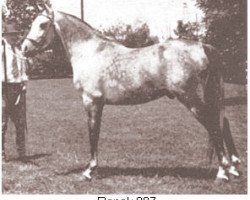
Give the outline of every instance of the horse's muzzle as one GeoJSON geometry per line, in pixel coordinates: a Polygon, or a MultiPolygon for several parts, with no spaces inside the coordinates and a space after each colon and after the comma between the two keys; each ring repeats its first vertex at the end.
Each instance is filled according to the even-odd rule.
{"type": "Polygon", "coordinates": [[[32,45],[29,41],[25,40],[21,46],[21,51],[23,55],[23,56],[27,57],[31,57],[36,54],[36,50],[35,46],[32,45]]]}

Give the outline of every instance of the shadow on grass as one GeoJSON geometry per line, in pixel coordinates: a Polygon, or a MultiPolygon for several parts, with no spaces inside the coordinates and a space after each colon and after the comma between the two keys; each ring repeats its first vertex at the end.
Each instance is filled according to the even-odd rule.
{"type": "MultiPolygon", "coordinates": [[[[206,179],[214,179],[216,176],[217,170],[215,169],[202,168],[194,167],[173,167],[169,168],[165,167],[157,167],[135,168],[130,168],[108,167],[99,167],[93,176],[97,178],[97,179],[101,179],[110,177],[115,176],[140,176],[152,178],[155,177],[160,177],[171,176],[176,177],[183,178],[206,179]]],[[[64,172],[57,172],[56,175],[69,175],[75,173],[79,173],[83,172],[86,168],[82,167],[74,169],[64,172]]]]}
{"type": "Polygon", "coordinates": [[[246,105],[247,103],[247,98],[246,96],[244,97],[234,97],[226,98],[224,101],[225,106],[229,106],[242,105],[246,105]]]}
{"type": "Polygon", "coordinates": [[[26,164],[30,164],[38,166],[39,165],[35,163],[34,160],[39,159],[45,157],[51,156],[53,154],[42,153],[41,154],[37,154],[26,156],[21,158],[21,157],[6,159],[6,162],[11,162],[15,161],[22,162],[26,164]]]}

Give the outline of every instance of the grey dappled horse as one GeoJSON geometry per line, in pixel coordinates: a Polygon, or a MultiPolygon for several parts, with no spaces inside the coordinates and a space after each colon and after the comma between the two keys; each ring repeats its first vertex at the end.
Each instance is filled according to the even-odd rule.
{"type": "Polygon", "coordinates": [[[221,71],[221,64],[218,57],[218,53],[213,47],[197,42],[178,40],[172,40],[165,43],[153,45],[148,47],[131,49],[122,45],[113,39],[107,38],[84,22],[73,16],[60,12],[54,11],[46,5],[46,8],[44,12],[37,16],[33,23],[30,31],[22,45],[22,50],[25,56],[32,56],[44,50],[52,47],[54,41],[60,40],[73,69],[73,79],[75,87],[81,92],[84,106],[88,114],[88,123],[91,152],[91,159],[87,169],[83,173],[84,178],[91,179],[91,174],[97,166],[97,149],[100,130],[102,112],[105,104],[114,105],[131,105],[144,103],[159,98],[163,96],[167,96],[172,99],[176,98],[188,108],[192,112],[194,116],[205,128],[208,132],[210,141],[217,154],[219,162],[219,169],[217,175],[217,180],[229,180],[228,173],[236,176],[240,176],[236,166],[240,163],[230,131],[228,121],[223,115],[224,106],[223,103],[224,98],[223,81],[221,71]],[[228,150],[230,160],[228,161],[224,148],[224,141],[228,150]]]}

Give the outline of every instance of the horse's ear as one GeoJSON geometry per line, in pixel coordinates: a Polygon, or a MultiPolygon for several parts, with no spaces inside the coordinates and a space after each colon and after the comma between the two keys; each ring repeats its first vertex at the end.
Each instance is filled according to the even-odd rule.
{"type": "Polygon", "coordinates": [[[52,7],[46,4],[44,4],[45,9],[47,13],[48,14],[52,14],[53,12],[53,11],[52,7]]]}
{"type": "Polygon", "coordinates": [[[45,10],[49,16],[50,15],[53,19],[54,15],[54,11],[52,7],[47,4],[44,4],[45,10]]]}
{"type": "Polygon", "coordinates": [[[37,3],[35,4],[37,9],[38,9],[39,12],[42,12],[43,10],[43,8],[37,3]]]}

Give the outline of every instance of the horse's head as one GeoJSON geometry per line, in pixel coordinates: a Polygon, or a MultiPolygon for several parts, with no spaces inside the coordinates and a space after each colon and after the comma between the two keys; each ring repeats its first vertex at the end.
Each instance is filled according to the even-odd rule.
{"type": "Polygon", "coordinates": [[[21,49],[25,57],[26,56],[32,56],[40,52],[50,48],[50,47],[54,40],[55,35],[54,16],[54,12],[51,8],[46,5],[45,6],[45,10],[40,14],[39,14],[33,22],[30,30],[27,36],[24,40],[21,46],[21,49]]]}

